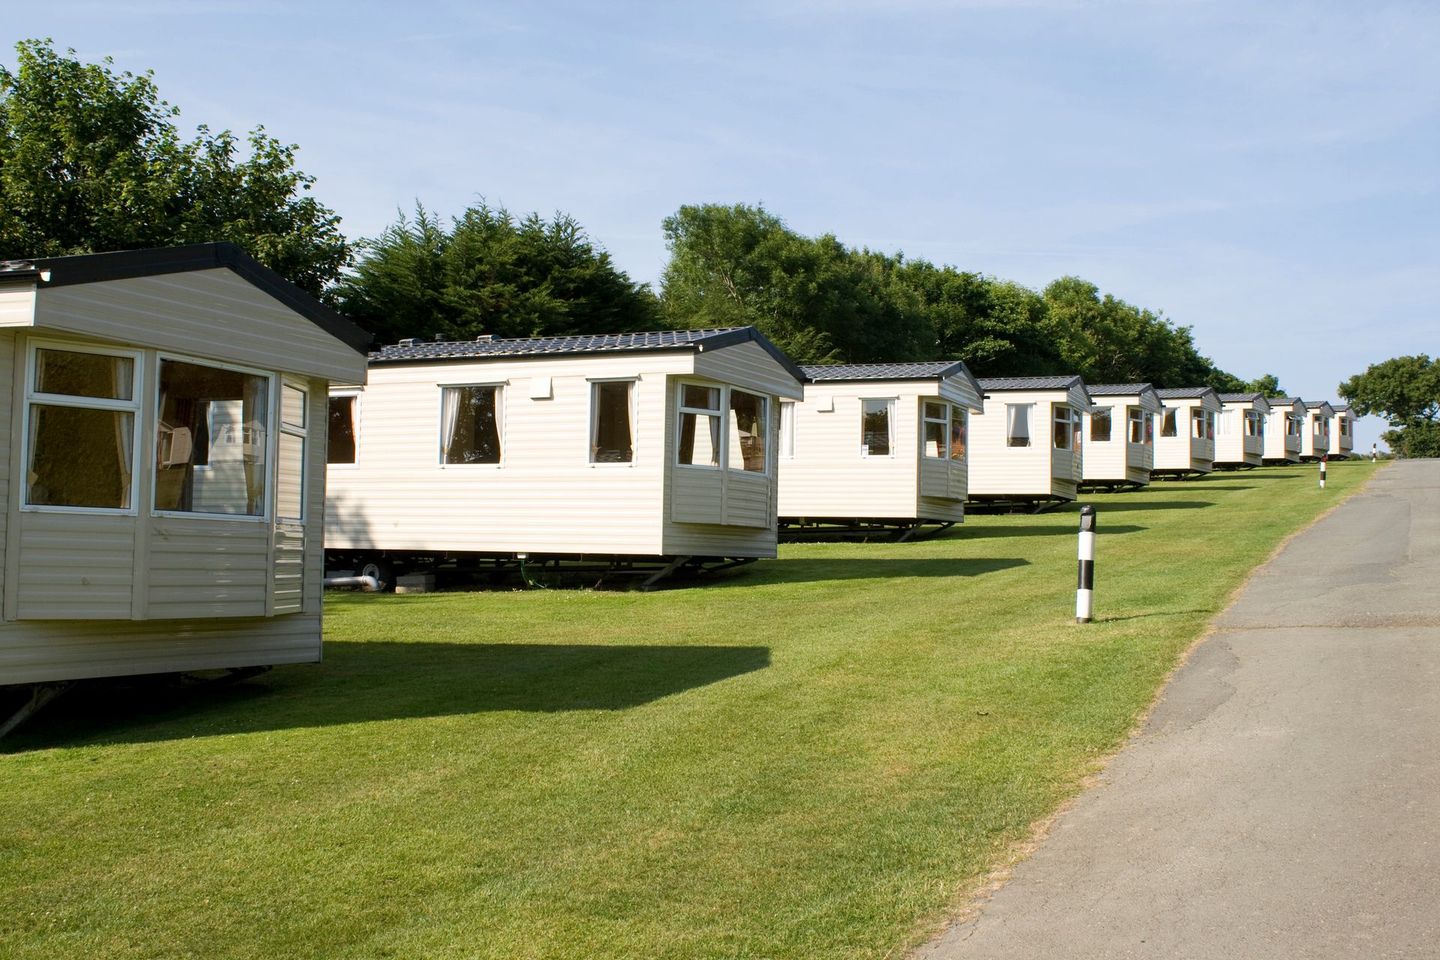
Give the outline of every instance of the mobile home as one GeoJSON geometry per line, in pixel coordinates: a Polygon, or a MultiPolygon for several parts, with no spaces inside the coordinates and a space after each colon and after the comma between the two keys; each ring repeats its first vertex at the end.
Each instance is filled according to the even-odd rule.
{"type": "Polygon", "coordinates": [[[1269,399],[1270,409],[1265,423],[1263,462],[1274,464],[1294,463],[1300,461],[1303,434],[1306,420],[1306,405],[1302,399],[1294,397],[1269,399]]]}
{"type": "Polygon", "coordinates": [[[1106,384],[1086,386],[1094,406],[1084,413],[1084,429],[1083,484],[1088,487],[1144,486],[1148,484],[1154,463],[1155,417],[1164,410],[1160,397],[1151,384],[1106,384]]]}
{"type": "Polygon", "coordinates": [[[1258,392],[1220,394],[1222,408],[1217,422],[1215,462],[1217,466],[1240,467],[1261,465],[1263,461],[1265,421],[1269,411],[1269,403],[1263,394],[1258,392]]]}
{"type": "Polygon", "coordinates": [[[232,245],[225,243],[11,262],[0,273],[0,362],[10,373],[11,387],[1,393],[0,486],[0,685],[319,661],[321,654],[322,532],[326,402],[329,383],[362,384],[369,336],[232,245]]]}
{"type": "Polygon", "coordinates": [[[966,438],[969,414],[982,408],[980,388],[962,361],[803,366],[807,380],[801,402],[781,401],[779,511],[782,524],[795,528],[867,529],[890,526],[905,535],[919,525],[961,523],[967,494],[966,438]]]}
{"type": "Polygon", "coordinates": [[[1329,454],[1331,458],[1348,458],[1352,454],[1354,439],[1354,416],[1348,404],[1332,405],[1333,413],[1331,422],[1329,454]]]}
{"type": "Polygon", "coordinates": [[[1082,477],[1082,415],[1092,401],[1080,376],[985,378],[979,380],[985,408],[971,418],[969,445],[969,500],[973,503],[998,503],[1064,501],[1075,500],[1082,477]]]}
{"type": "Polygon", "coordinates": [[[437,342],[404,341],[371,354],[366,388],[332,392],[326,547],[334,568],[431,567],[443,561],[652,560],[667,568],[776,555],[777,402],[802,399],[801,371],[753,327],[589,336],[437,342]]]}
{"type": "Polygon", "coordinates": [[[1221,408],[1220,396],[1210,387],[1161,388],[1156,392],[1164,405],[1155,447],[1155,460],[1152,475],[1182,476],[1207,474],[1214,469],[1216,420],[1221,408]]]}
{"type": "Polygon", "coordinates": [[[1304,429],[1302,439],[1301,458],[1305,460],[1317,460],[1329,454],[1333,441],[1331,428],[1335,413],[1334,407],[1328,401],[1311,401],[1306,403],[1307,422],[1304,429]]]}

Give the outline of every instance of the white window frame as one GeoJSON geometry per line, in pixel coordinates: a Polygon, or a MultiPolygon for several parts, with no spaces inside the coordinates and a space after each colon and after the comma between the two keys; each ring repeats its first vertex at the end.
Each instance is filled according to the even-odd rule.
{"type": "Polygon", "coordinates": [[[1090,412],[1090,429],[1086,437],[1089,442],[1109,443],[1114,440],[1115,419],[1113,406],[1095,407],[1090,412]],[[1095,436],[1095,418],[1103,414],[1107,418],[1108,426],[1105,437],[1099,438],[1095,436]]]}
{"type": "Polygon", "coordinates": [[[969,418],[969,409],[961,404],[951,404],[951,428],[958,417],[961,427],[963,440],[961,454],[958,458],[949,454],[953,447],[953,434],[948,434],[947,447],[947,457],[951,463],[967,463],[971,440],[969,418]]]}
{"type": "Polygon", "coordinates": [[[1143,407],[1135,406],[1126,406],[1126,413],[1127,422],[1126,427],[1126,443],[1144,445],[1146,442],[1146,436],[1145,421],[1148,414],[1143,407]],[[1132,435],[1137,429],[1139,436],[1137,440],[1132,435]]]}
{"type": "Polygon", "coordinates": [[[774,423],[771,417],[772,405],[770,396],[756,391],[737,387],[726,386],[722,390],[722,431],[723,437],[721,463],[723,468],[749,476],[771,476],[775,457],[774,447],[777,438],[773,435],[774,423]],[[729,452],[730,417],[734,414],[731,404],[732,395],[737,392],[757,398],[763,406],[765,454],[765,466],[762,472],[746,470],[743,465],[743,456],[740,467],[731,467],[729,452]]]}
{"type": "MultiPolygon", "coordinates": [[[[590,413],[586,455],[588,466],[605,469],[633,469],[640,455],[639,434],[638,377],[587,378],[590,389],[590,413]],[[599,408],[598,403],[599,385],[610,383],[630,383],[629,398],[629,417],[631,448],[631,459],[627,461],[603,462],[594,460],[594,449],[598,426],[599,408]]],[[[504,457],[505,445],[502,438],[502,461],[504,457]]]]}
{"type": "Polygon", "coordinates": [[[326,416],[326,466],[327,472],[338,469],[343,470],[353,470],[359,466],[361,458],[361,418],[364,390],[359,388],[343,388],[327,392],[326,416]],[[331,463],[328,438],[329,422],[329,400],[336,398],[351,398],[353,402],[352,411],[352,426],[355,451],[355,459],[347,463],[331,463]]]}
{"type": "Polygon", "coordinates": [[[245,366],[180,354],[157,352],[154,400],[154,425],[158,431],[160,366],[166,360],[267,378],[267,383],[266,464],[267,468],[264,510],[258,515],[221,514],[196,511],[170,511],[157,509],[154,504],[156,489],[156,468],[153,443],[146,443],[151,454],[147,468],[151,473],[152,478],[149,507],[151,517],[211,520],[268,524],[274,516],[278,481],[278,428],[280,420],[280,378],[277,373],[245,366]]]}
{"type": "Polygon", "coordinates": [[[1006,403],[1005,443],[1007,448],[1027,449],[1035,447],[1033,435],[1034,418],[1033,413],[1037,403],[1006,403]],[[1020,438],[1013,432],[1018,418],[1015,412],[1022,410],[1025,423],[1025,430],[1024,443],[1013,443],[1012,440],[1020,438]]]}
{"type": "Polygon", "coordinates": [[[896,438],[895,421],[898,397],[861,397],[860,402],[860,438],[859,451],[862,459],[893,459],[896,455],[896,438]],[[867,403],[885,403],[887,413],[887,431],[889,454],[873,454],[869,452],[869,445],[864,442],[865,432],[865,411],[867,403]]]}
{"type": "Polygon", "coordinates": [[[1158,435],[1159,439],[1171,439],[1178,438],[1178,408],[1168,407],[1163,407],[1160,417],[1160,424],[1158,435]],[[1168,436],[1164,433],[1167,417],[1174,427],[1174,433],[1168,436]]]}
{"type": "MultiPolygon", "coordinates": [[[[312,389],[309,383],[282,377],[277,404],[277,422],[276,457],[274,466],[275,488],[275,511],[277,523],[306,524],[308,519],[307,511],[310,480],[309,460],[311,455],[309,433],[312,419],[310,407],[312,389]],[[297,436],[301,439],[300,484],[300,508],[298,517],[288,517],[281,514],[279,504],[279,487],[280,465],[279,444],[283,435],[297,436]],[[302,424],[297,426],[285,421],[283,410],[283,392],[287,387],[297,390],[302,394],[302,424]]],[[[327,394],[327,419],[328,415],[328,398],[327,394]]]]}
{"type": "MultiPolygon", "coordinates": [[[[505,420],[509,409],[505,399],[505,390],[510,383],[506,381],[449,382],[437,384],[436,405],[436,454],[438,466],[443,470],[498,470],[505,466],[508,454],[508,424],[505,420]],[[493,388],[495,392],[497,433],[500,446],[500,457],[497,463],[448,463],[445,458],[444,415],[444,391],[450,389],[477,388],[493,388]]],[[[358,441],[357,437],[357,462],[358,458],[358,441]]]]}
{"type": "Polygon", "coordinates": [[[779,404],[779,429],[777,449],[777,458],[784,459],[795,459],[795,422],[797,406],[797,401],[780,399],[779,404]]]}
{"type": "Polygon", "coordinates": [[[726,419],[728,415],[728,390],[723,384],[689,380],[677,380],[676,387],[677,414],[675,420],[675,444],[673,460],[676,468],[709,471],[719,471],[725,469],[728,443],[728,432],[726,419]],[[679,460],[683,418],[686,413],[707,417],[715,417],[719,426],[716,453],[717,463],[683,463],[679,460]],[[691,386],[716,390],[717,408],[702,408],[689,406],[684,403],[684,394],[686,386],[691,386]]]}
{"type": "Polygon", "coordinates": [[[28,340],[25,361],[24,384],[25,388],[19,445],[13,445],[21,462],[20,511],[68,514],[99,514],[109,516],[139,516],[140,473],[153,458],[149,452],[149,445],[141,443],[142,414],[145,404],[144,350],[34,338],[28,340]],[[129,507],[102,507],[29,504],[30,442],[32,408],[37,404],[132,413],[131,464],[129,507]],[[38,350],[47,349],[132,359],[132,399],[128,401],[36,392],[38,350]]]}
{"type": "Polygon", "coordinates": [[[943,399],[921,397],[919,401],[920,405],[920,415],[919,452],[922,460],[949,461],[951,426],[954,405],[943,399]],[[941,424],[942,445],[935,456],[929,455],[926,448],[926,429],[929,424],[941,424]],[[926,413],[926,407],[932,404],[938,405],[942,408],[943,420],[932,418],[926,413]]]}
{"type": "Polygon", "coordinates": [[[1076,448],[1075,421],[1078,415],[1067,403],[1053,403],[1052,408],[1052,449],[1074,452],[1076,448]],[[1066,427],[1065,434],[1066,442],[1063,446],[1055,442],[1056,438],[1055,427],[1063,421],[1066,427]]]}

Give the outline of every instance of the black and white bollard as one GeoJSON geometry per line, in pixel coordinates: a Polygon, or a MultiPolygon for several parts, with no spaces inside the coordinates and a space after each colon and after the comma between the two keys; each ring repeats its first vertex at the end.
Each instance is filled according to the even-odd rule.
{"type": "Polygon", "coordinates": [[[1076,604],[1076,623],[1087,623],[1091,621],[1093,609],[1093,586],[1096,520],[1096,508],[1092,505],[1084,505],[1080,512],[1078,586],[1076,604]]]}
{"type": "Polygon", "coordinates": [[[1326,486],[1326,477],[1327,467],[1326,460],[1323,456],[1319,463],[1319,489],[1324,490],[1326,486]]]}

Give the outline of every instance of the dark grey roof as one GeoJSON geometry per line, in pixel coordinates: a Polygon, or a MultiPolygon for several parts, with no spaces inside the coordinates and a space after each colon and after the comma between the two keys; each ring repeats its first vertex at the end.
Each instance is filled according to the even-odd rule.
{"type": "Polygon", "coordinates": [[[998,378],[983,378],[979,380],[981,388],[986,391],[1062,389],[1067,390],[1082,382],[1078,375],[1064,376],[1006,377],[998,378]]]}
{"type": "Polygon", "coordinates": [[[1218,395],[1222,402],[1252,402],[1265,399],[1263,392],[1243,392],[1241,393],[1222,393],[1218,395]]]}
{"type": "Polygon", "coordinates": [[[801,383],[805,378],[801,369],[753,327],[743,327],[697,330],[678,330],[553,337],[498,339],[481,338],[469,341],[438,341],[404,340],[397,344],[385,346],[369,355],[371,365],[424,363],[621,353],[676,351],[698,352],[754,341],[767,351],[801,383]]]}
{"type": "Polygon", "coordinates": [[[1215,394],[1213,388],[1206,386],[1162,388],[1156,390],[1162,399],[1198,398],[1208,393],[1215,394]]]}
{"type": "Polygon", "coordinates": [[[1087,384],[1086,389],[1093,396],[1137,395],[1153,388],[1150,383],[1135,383],[1133,384],[1087,384]]]}
{"type": "MultiPolygon", "coordinates": [[[[0,278],[23,276],[32,269],[36,274],[48,271],[50,275],[43,288],[219,268],[227,268],[355,350],[364,353],[373,338],[370,334],[308,293],[252,258],[237,245],[226,241],[171,247],[76,255],[10,262],[0,278]]],[[[224,331],[216,330],[216,336],[224,336],[224,331]]]]}
{"type": "Polygon", "coordinates": [[[1332,409],[1338,413],[1343,412],[1347,413],[1351,412],[1349,404],[1332,404],[1332,409]]]}
{"type": "Polygon", "coordinates": [[[1303,402],[1299,397],[1274,397],[1268,399],[1272,406],[1293,406],[1297,403],[1303,402]]]}
{"type": "Polygon", "coordinates": [[[805,365],[800,368],[809,380],[817,382],[858,381],[932,380],[947,377],[967,370],[963,361],[945,360],[944,361],[818,365],[805,365]]]}
{"type": "Polygon", "coordinates": [[[1330,405],[1334,411],[1340,409],[1327,401],[1306,401],[1306,405],[1307,409],[1317,409],[1325,405],[1330,405]]]}

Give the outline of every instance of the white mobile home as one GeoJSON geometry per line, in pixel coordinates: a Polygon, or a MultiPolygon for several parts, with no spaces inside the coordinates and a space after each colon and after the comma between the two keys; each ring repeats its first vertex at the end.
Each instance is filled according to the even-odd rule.
{"type": "Polygon", "coordinates": [[[335,391],[331,399],[331,462],[327,498],[327,550],[335,566],[397,563],[423,567],[444,558],[514,560],[545,558],[662,558],[677,565],[715,558],[756,558],[776,555],[777,401],[802,399],[800,370],[751,326],[745,328],[458,342],[402,342],[371,354],[368,385],[361,391],[335,391]]]}
{"type": "Polygon", "coordinates": [[[1263,461],[1272,464],[1294,463],[1300,461],[1302,441],[1306,420],[1306,406],[1303,400],[1295,396],[1269,399],[1270,409],[1266,420],[1263,461]]]}
{"type": "Polygon", "coordinates": [[[1269,403],[1261,392],[1247,393],[1221,393],[1220,398],[1222,408],[1217,421],[1215,461],[1216,465],[1229,467],[1258,466],[1263,463],[1265,422],[1269,412],[1269,403]]]}
{"type": "Polygon", "coordinates": [[[326,400],[329,383],[361,384],[369,336],[229,243],[55,258],[7,264],[0,272],[0,365],[10,373],[0,412],[0,685],[319,661],[321,654],[322,531],[326,400]]]}
{"type": "Polygon", "coordinates": [[[1094,406],[1084,413],[1083,483],[1088,487],[1144,486],[1149,483],[1154,460],[1155,419],[1163,410],[1161,399],[1151,384],[1086,385],[1094,406]]]}
{"type": "Polygon", "coordinates": [[[779,512],[782,523],[791,526],[866,527],[889,526],[906,531],[926,522],[948,524],[962,521],[967,490],[967,417],[982,406],[980,388],[962,361],[933,362],[807,366],[803,401],[781,403],[779,512]]]}
{"type": "Polygon", "coordinates": [[[1335,413],[1334,407],[1328,401],[1311,401],[1306,403],[1307,421],[1302,439],[1301,458],[1307,460],[1317,460],[1329,454],[1333,441],[1331,428],[1335,413]]]}
{"type": "Polygon", "coordinates": [[[1331,424],[1329,454],[1332,458],[1348,458],[1352,454],[1354,439],[1354,416],[1349,405],[1333,405],[1333,414],[1331,424]]]}
{"type": "Polygon", "coordinates": [[[1029,502],[1075,500],[1082,477],[1082,412],[1090,407],[1092,401],[1080,376],[983,378],[979,381],[984,401],[984,410],[971,418],[969,445],[969,499],[973,502],[1029,502]]]}
{"type": "Polygon", "coordinates": [[[1214,468],[1216,420],[1222,406],[1218,394],[1210,387],[1159,388],[1157,392],[1163,404],[1155,450],[1155,459],[1152,475],[1182,476],[1201,475],[1211,472],[1214,468]]]}

